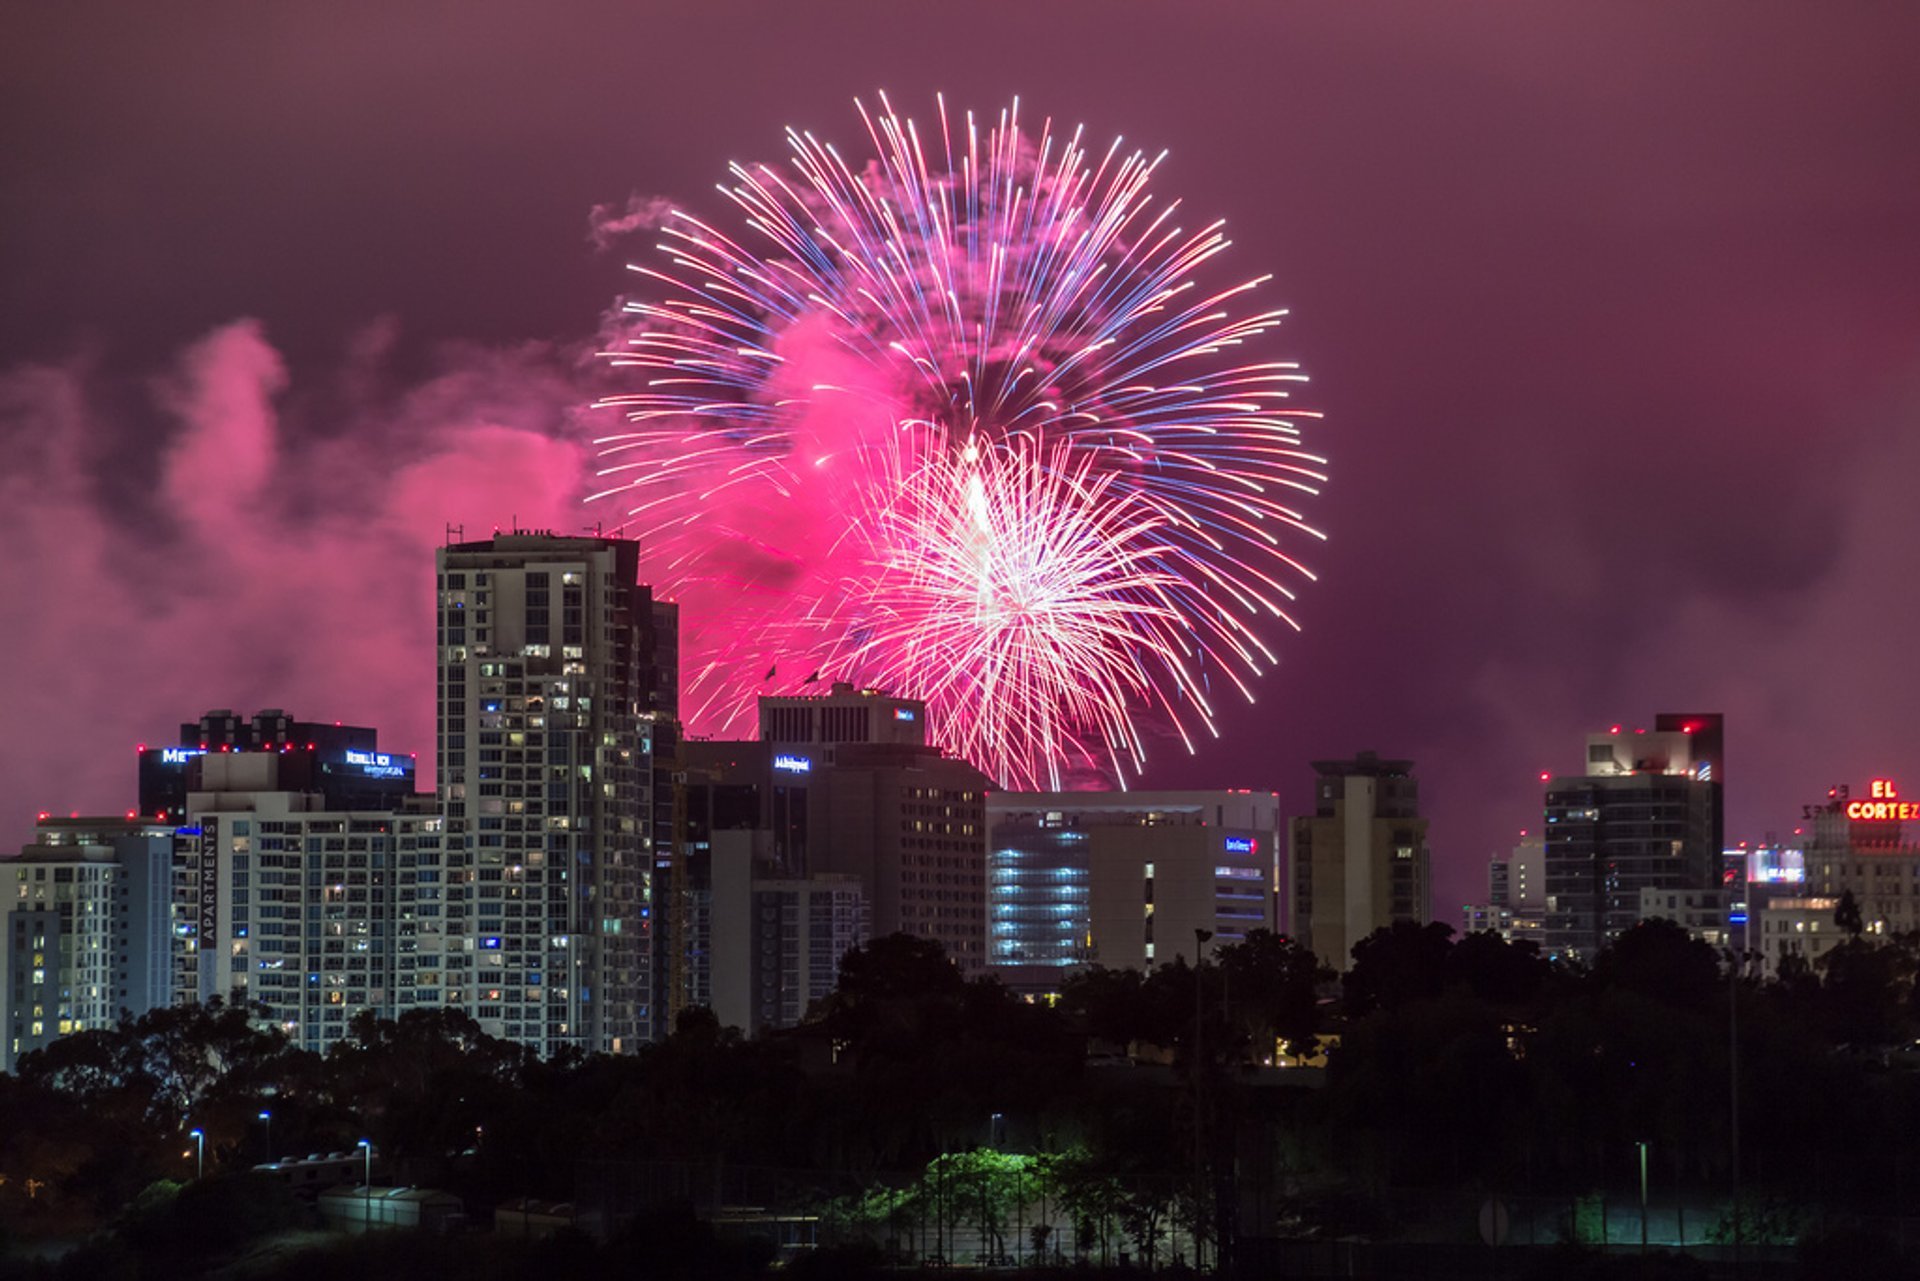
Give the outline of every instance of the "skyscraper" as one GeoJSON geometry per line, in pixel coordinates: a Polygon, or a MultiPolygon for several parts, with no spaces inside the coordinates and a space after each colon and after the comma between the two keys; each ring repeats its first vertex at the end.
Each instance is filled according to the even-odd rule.
{"type": "Polygon", "coordinates": [[[178,837],[172,825],[114,818],[41,819],[32,842],[14,859],[0,863],[0,1045],[0,1071],[13,1071],[19,1056],[68,1033],[111,1027],[123,1009],[137,1016],[169,1002],[171,976],[172,869],[178,837]]]}
{"type": "Polygon", "coordinates": [[[588,1051],[630,1052],[652,1034],[650,931],[656,743],[672,733],[677,665],[675,609],[638,582],[638,544],[629,540],[519,532],[450,545],[438,553],[439,780],[445,814],[450,896],[458,890],[466,947],[449,961],[450,1002],[464,1004],[489,1032],[524,1042],[546,1055],[568,1046],[588,1051]]]}
{"type": "Polygon", "coordinates": [[[1584,774],[1549,778],[1545,791],[1545,885],[1547,897],[1544,945],[1550,952],[1590,957],[1639,920],[1642,889],[1702,891],[1719,889],[1723,822],[1721,815],[1723,764],[1722,723],[1718,715],[1662,714],[1652,731],[1619,727],[1587,736],[1584,774]]]}
{"type": "Polygon", "coordinates": [[[1400,920],[1423,923],[1431,918],[1430,856],[1427,846],[1427,820],[1419,816],[1418,789],[1410,760],[1386,760],[1365,750],[1354,759],[1316,761],[1315,814],[1296,818],[1290,824],[1290,862],[1293,871],[1292,936],[1337,970],[1347,966],[1352,946],[1375,930],[1400,920]]]}

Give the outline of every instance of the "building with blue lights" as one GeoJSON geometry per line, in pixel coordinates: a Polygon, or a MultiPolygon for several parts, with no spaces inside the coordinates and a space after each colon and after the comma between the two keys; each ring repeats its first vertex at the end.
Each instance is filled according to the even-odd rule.
{"type": "Polygon", "coordinates": [[[1237,942],[1255,928],[1275,928],[1279,810],[1274,794],[1242,791],[995,793],[988,799],[990,964],[1008,983],[1023,988],[1049,989],[1075,964],[1143,968],[1195,955],[1195,930],[1203,930],[1222,943],[1237,942]]]}

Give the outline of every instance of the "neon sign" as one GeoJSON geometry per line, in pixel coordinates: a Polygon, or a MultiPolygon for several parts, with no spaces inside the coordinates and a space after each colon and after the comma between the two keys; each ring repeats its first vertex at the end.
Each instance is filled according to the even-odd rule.
{"type": "Polygon", "coordinates": [[[779,754],[774,757],[772,764],[774,769],[796,773],[805,773],[810,772],[811,766],[810,758],[792,754],[779,754]]]}
{"type": "Polygon", "coordinates": [[[1252,854],[1257,852],[1257,842],[1254,838],[1238,837],[1226,837],[1225,842],[1226,852],[1244,854],[1252,854]]]}
{"type": "Polygon", "coordinates": [[[374,777],[393,778],[405,778],[411,763],[397,763],[390,754],[346,749],[344,755],[346,763],[357,767],[364,773],[374,777]]]}
{"type": "Polygon", "coordinates": [[[1843,810],[1849,819],[1869,821],[1904,821],[1920,819],[1920,803],[1900,800],[1896,786],[1891,779],[1873,779],[1870,784],[1870,800],[1848,800],[1843,810]]]}
{"type": "Polygon", "coordinates": [[[902,722],[912,722],[916,720],[916,714],[914,709],[896,706],[893,710],[894,720],[902,722]]]}
{"type": "Polygon", "coordinates": [[[184,764],[191,758],[206,754],[204,749],[180,748],[164,748],[161,752],[161,760],[163,764],[184,764]]]}

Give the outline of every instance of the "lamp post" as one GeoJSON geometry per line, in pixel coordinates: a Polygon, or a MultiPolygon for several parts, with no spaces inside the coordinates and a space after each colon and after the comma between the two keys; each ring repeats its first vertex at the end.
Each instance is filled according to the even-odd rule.
{"type": "Polygon", "coordinates": [[[1641,1233],[1641,1246],[1643,1255],[1648,1248],[1648,1158],[1649,1142],[1639,1140],[1636,1145],[1638,1149],[1640,1185],[1641,1233]]]}
{"type": "Polygon", "coordinates": [[[274,1152],[271,1137],[271,1129],[272,1115],[269,1110],[261,1110],[258,1114],[258,1118],[265,1126],[266,1161],[271,1164],[274,1160],[274,1152]]]}
{"type": "Polygon", "coordinates": [[[364,1153],[364,1194],[363,1233],[371,1230],[371,1162],[372,1146],[369,1139],[361,1139],[357,1145],[364,1153]]]}
{"type": "Polygon", "coordinates": [[[190,1136],[196,1140],[196,1181],[202,1178],[204,1173],[204,1131],[199,1128],[195,1128],[190,1131],[190,1136]]]}

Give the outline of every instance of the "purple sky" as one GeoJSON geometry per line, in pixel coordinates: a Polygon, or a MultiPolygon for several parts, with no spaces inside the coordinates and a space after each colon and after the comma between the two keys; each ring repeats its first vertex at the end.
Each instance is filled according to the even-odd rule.
{"type": "Polygon", "coordinates": [[[1227,218],[1237,272],[1276,274],[1271,296],[1294,309],[1280,346],[1308,368],[1335,481],[1312,513],[1330,536],[1281,667],[1197,759],[1161,753],[1149,785],[1266,787],[1304,804],[1310,758],[1372,748],[1418,761],[1440,873],[1439,913],[1482,890],[1484,858],[1538,818],[1539,771],[1576,769],[1584,733],[1670,709],[1727,713],[1731,834],[1781,832],[1828,785],[1888,773],[1920,794],[1916,484],[1920,398],[1920,10],[1896,6],[1406,3],[782,5],[707,2],[687,5],[46,6],[13,15],[0,58],[0,587],[0,846],[24,840],[35,809],[116,810],[132,803],[134,746],[215,705],[375,723],[395,750],[431,750],[430,553],[450,520],[476,535],[506,521],[578,529],[601,513],[574,508],[597,376],[577,360],[627,273],[587,242],[587,209],[638,194],[714,211],[726,161],[776,159],[788,123],[858,143],[852,99],[882,89],[920,116],[934,96],[990,113],[1006,102],[1171,155],[1156,181],[1199,221],[1227,218]]]}

